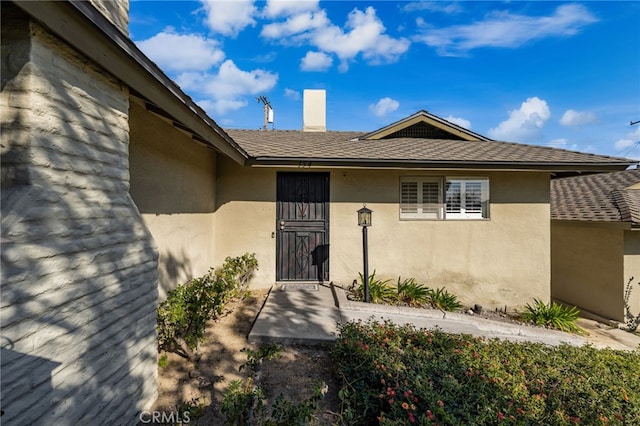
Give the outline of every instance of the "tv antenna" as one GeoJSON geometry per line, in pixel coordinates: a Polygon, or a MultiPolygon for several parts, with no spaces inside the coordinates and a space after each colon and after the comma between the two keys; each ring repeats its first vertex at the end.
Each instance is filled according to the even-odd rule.
{"type": "Polygon", "coordinates": [[[269,101],[266,97],[261,95],[261,96],[256,97],[257,102],[261,102],[263,104],[264,118],[263,130],[268,131],[268,124],[274,122],[274,113],[269,101]]]}

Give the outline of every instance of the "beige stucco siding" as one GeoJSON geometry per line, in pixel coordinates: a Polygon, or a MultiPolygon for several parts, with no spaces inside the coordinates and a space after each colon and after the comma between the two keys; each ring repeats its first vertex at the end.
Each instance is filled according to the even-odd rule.
{"type": "Polygon", "coordinates": [[[0,352],[0,369],[2,373],[2,423],[8,425],[72,425],[97,423],[119,425],[136,424],[138,412],[150,408],[157,396],[157,338],[156,334],[157,254],[151,238],[129,193],[129,89],[34,22],[10,2],[2,2],[0,121],[2,136],[2,210],[1,217],[0,319],[3,343],[0,352]]]}
{"type": "Polygon", "coordinates": [[[584,223],[565,221],[552,221],[552,297],[556,299],[579,307],[608,319],[623,320],[623,288],[625,280],[623,267],[624,251],[624,231],[620,224],[584,223]]]}
{"type": "Polygon", "coordinates": [[[237,256],[247,252],[256,254],[259,264],[252,285],[260,287],[270,287],[275,281],[275,236],[276,208],[276,169],[243,167],[221,155],[218,159],[216,181],[217,179],[217,191],[216,195],[217,207],[215,229],[215,254],[216,264],[221,264],[226,256],[237,256]]]}
{"type": "Polygon", "coordinates": [[[640,231],[635,230],[631,231],[624,231],[624,277],[625,285],[633,277],[632,291],[631,292],[629,303],[633,315],[640,315],[640,231]]]}
{"type": "MultiPolygon", "coordinates": [[[[373,212],[373,225],[369,230],[369,266],[381,278],[413,277],[432,287],[444,286],[467,303],[481,303],[487,306],[507,306],[511,308],[529,301],[532,297],[549,298],[549,226],[548,179],[546,174],[506,173],[479,173],[466,175],[490,178],[490,220],[399,220],[399,181],[401,175],[424,176],[428,173],[389,171],[338,171],[332,174],[331,237],[331,277],[335,282],[350,283],[362,269],[361,229],[356,225],[356,212],[364,201],[373,212]]],[[[460,173],[437,173],[433,176],[460,176],[460,173]]]]}
{"type": "Polygon", "coordinates": [[[214,152],[200,145],[162,119],[148,112],[136,101],[132,101],[130,108],[131,135],[130,154],[131,194],[156,242],[160,255],[159,263],[160,281],[160,298],[164,299],[167,291],[191,278],[203,275],[211,267],[218,266],[214,261],[215,185],[216,156],[214,152]]]}
{"type": "MultiPolygon", "coordinates": [[[[520,306],[535,297],[549,300],[550,264],[549,182],[548,173],[500,172],[465,174],[490,178],[491,219],[476,221],[404,221],[399,219],[399,176],[431,175],[429,173],[391,170],[313,169],[313,171],[330,171],[330,280],[340,284],[350,284],[362,269],[362,230],[357,225],[356,211],[365,203],[373,212],[373,225],[369,230],[369,268],[383,278],[413,277],[430,286],[445,286],[467,303],[482,303],[487,306],[520,306]]],[[[276,175],[280,168],[242,168],[227,160],[221,159],[218,164],[218,180],[216,228],[216,258],[219,263],[224,256],[250,251],[257,254],[260,266],[255,285],[270,286],[275,282],[276,241],[272,234],[276,229],[276,175]]],[[[460,172],[452,173],[431,173],[435,176],[460,176],[460,172]]]]}

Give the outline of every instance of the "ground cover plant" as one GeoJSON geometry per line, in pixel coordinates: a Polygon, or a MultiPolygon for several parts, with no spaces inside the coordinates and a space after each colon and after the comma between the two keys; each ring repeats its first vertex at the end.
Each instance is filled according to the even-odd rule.
{"type": "Polygon", "coordinates": [[[590,346],[576,347],[565,345],[554,347],[533,343],[517,343],[450,334],[435,330],[415,329],[412,325],[398,326],[391,323],[368,321],[341,324],[333,356],[343,383],[340,392],[343,422],[347,424],[381,424],[385,425],[424,424],[456,425],[531,424],[569,425],[574,424],[605,425],[640,424],[640,350],[630,352],[607,349],[598,350],[590,346]]]}

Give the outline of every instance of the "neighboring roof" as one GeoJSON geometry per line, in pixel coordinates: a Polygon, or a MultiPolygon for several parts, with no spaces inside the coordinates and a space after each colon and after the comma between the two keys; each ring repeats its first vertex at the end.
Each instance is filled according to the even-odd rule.
{"type": "Polygon", "coordinates": [[[605,222],[627,222],[633,226],[640,225],[640,189],[636,189],[640,181],[640,168],[618,172],[597,174],[551,180],[551,218],[558,220],[590,221],[605,222]]]}
{"type": "Polygon", "coordinates": [[[187,95],[154,63],[138,49],[134,43],[89,2],[85,1],[14,1],[14,3],[60,38],[130,87],[132,95],[143,100],[147,109],[169,120],[174,126],[193,135],[193,139],[229,156],[238,162],[243,163],[247,157],[246,153],[187,95]]]}
{"type": "Polygon", "coordinates": [[[448,121],[435,115],[431,114],[424,110],[421,110],[414,114],[375,131],[362,136],[362,139],[385,139],[401,137],[413,137],[439,139],[464,140],[480,140],[489,141],[492,140],[448,121]]]}
{"type": "Polygon", "coordinates": [[[409,138],[378,139],[374,140],[363,139],[366,135],[361,132],[322,132],[242,130],[226,129],[227,133],[250,155],[249,164],[264,165],[292,165],[299,164],[321,166],[342,166],[418,167],[472,169],[519,169],[565,171],[608,171],[623,170],[635,162],[629,159],[582,153],[546,147],[507,142],[409,138]]]}

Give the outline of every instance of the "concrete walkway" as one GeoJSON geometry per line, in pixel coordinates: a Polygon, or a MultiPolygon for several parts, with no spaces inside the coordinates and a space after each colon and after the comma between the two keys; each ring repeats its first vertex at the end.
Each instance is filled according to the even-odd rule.
{"type": "Polygon", "coordinates": [[[517,341],[529,341],[555,345],[563,343],[575,345],[591,344],[600,348],[607,347],[630,350],[639,348],[640,337],[622,330],[612,328],[591,320],[579,319],[579,325],[588,331],[589,335],[584,337],[553,330],[481,318],[466,314],[448,312],[444,313],[438,310],[422,309],[371,304],[350,301],[342,288],[328,284],[286,284],[273,287],[248,336],[250,343],[313,344],[331,343],[337,338],[337,324],[348,321],[373,319],[380,320],[387,319],[397,324],[412,323],[418,328],[438,328],[446,332],[455,333],[463,333],[490,338],[499,338],[517,341]]]}

